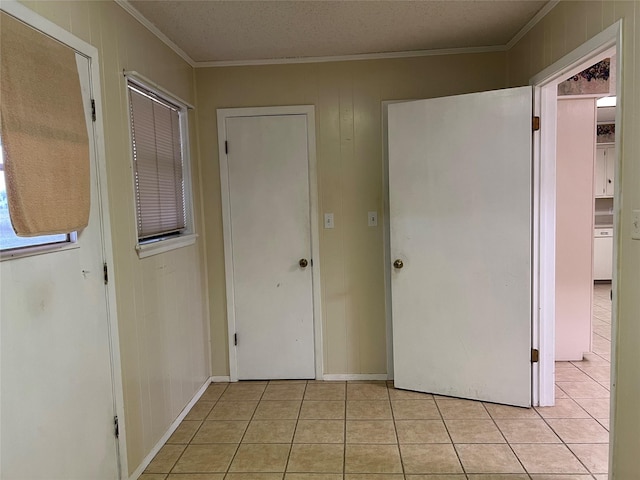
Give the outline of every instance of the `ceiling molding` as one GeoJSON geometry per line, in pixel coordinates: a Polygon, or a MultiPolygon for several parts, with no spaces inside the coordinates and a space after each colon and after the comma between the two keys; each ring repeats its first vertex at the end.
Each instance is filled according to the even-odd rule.
{"type": "Polygon", "coordinates": [[[549,0],[546,5],[518,32],[505,46],[507,51],[514,47],[517,43],[519,41],[556,6],[560,3],[560,0],[549,0]]]}
{"type": "Polygon", "coordinates": [[[156,36],[166,45],[184,60],[192,67],[196,67],[197,63],[183,50],[171,40],[152,23],[130,4],[128,0],[114,0],[116,3],[133,17],[152,33],[156,36]]]}
{"type": "Polygon", "coordinates": [[[203,62],[192,59],[189,55],[170,39],[126,0],[113,0],[127,12],[190,65],[195,68],[247,66],[316,63],[385,59],[451,55],[508,51],[554,8],[562,0],[551,0],[505,45],[424,50],[374,53],[332,56],[283,58],[228,61],[211,61],[203,62]]]}
{"type": "Polygon", "coordinates": [[[462,54],[485,53],[507,51],[505,46],[501,46],[471,47],[411,51],[359,54],[335,56],[305,57],[285,58],[250,60],[226,61],[196,62],[195,65],[198,68],[269,65],[288,64],[318,63],[384,59],[403,58],[433,56],[462,54]]]}

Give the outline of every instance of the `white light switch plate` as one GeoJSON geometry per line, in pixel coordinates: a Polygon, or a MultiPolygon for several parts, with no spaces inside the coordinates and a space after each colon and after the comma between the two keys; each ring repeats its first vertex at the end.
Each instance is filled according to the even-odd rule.
{"type": "Polygon", "coordinates": [[[631,235],[632,239],[636,240],[640,240],[640,210],[633,210],[632,215],[632,224],[631,235]]]}
{"type": "Polygon", "coordinates": [[[334,227],[334,214],[332,213],[325,213],[324,216],[324,228],[327,229],[333,229],[334,227]]]}
{"type": "Polygon", "coordinates": [[[368,226],[373,227],[377,226],[378,224],[378,215],[376,211],[372,211],[368,212],[368,226]]]}

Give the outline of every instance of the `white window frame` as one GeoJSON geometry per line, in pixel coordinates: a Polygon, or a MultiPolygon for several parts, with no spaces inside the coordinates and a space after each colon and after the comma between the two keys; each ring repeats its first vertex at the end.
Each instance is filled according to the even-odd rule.
{"type": "MultiPolygon", "coordinates": [[[[188,110],[194,107],[136,72],[124,72],[127,103],[127,112],[130,111],[131,100],[129,83],[147,90],[169,103],[179,108],[179,116],[184,192],[185,228],[181,233],[161,238],[146,240],[140,240],[137,235],[138,230],[137,226],[138,216],[137,200],[135,200],[135,215],[136,249],[139,259],[195,244],[198,235],[195,232],[193,212],[193,203],[189,141],[188,118],[188,110]]],[[[129,129],[129,142],[131,154],[131,160],[132,173],[134,170],[134,164],[132,130],[131,116],[127,113],[129,129]]],[[[134,194],[136,190],[134,174],[131,178],[134,194]]]]}

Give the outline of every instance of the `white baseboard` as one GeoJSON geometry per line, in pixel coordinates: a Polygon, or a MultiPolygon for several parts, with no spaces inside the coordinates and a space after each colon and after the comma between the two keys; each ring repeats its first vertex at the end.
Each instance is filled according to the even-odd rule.
{"type": "Polygon", "coordinates": [[[223,382],[230,382],[230,376],[212,376],[210,379],[212,383],[223,382]]]}
{"type": "Polygon", "coordinates": [[[197,402],[212,382],[213,377],[209,377],[199,389],[191,400],[185,407],[158,442],[144,459],[138,467],[129,478],[129,480],[137,480],[142,474],[158,452],[165,444],[192,408],[197,402]]]}
{"type": "Polygon", "coordinates": [[[371,381],[386,380],[389,378],[387,374],[324,374],[322,379],[325,381],[371,381]]]}

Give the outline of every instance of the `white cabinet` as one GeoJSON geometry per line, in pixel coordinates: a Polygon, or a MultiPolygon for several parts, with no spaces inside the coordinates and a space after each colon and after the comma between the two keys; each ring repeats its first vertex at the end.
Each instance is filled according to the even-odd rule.
{"type": "Polygon", "coordinates": [[[595,197],[613,197],[614,193],[614,178],[616,155],[616,149],[615,145],[598,145],[596,151],[594,190],[595,197]]]}
{"type": "Polygon", "coordinates": [[[593,280],[612,280],[613,244],[613,229],[609,228],[601,228],[594,231],[594,249],[593,272],[593,280]]]}

